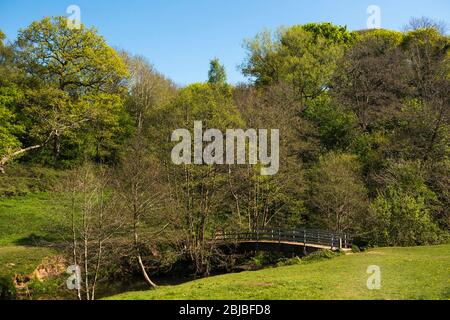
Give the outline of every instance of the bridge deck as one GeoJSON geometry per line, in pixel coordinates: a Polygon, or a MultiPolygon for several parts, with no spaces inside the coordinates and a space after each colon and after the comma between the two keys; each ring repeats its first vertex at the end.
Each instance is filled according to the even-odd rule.
{"type": "Polygon", "coordinates": [[[345,234],[330,232],[331,231],[299,229],[295,230],[273,229],[263,229],[250,232],[227,233],[223,232],[215,236],[214,240],[225,243],[237,243],[241,244],[245,243],[252,244],[280,244],[299,247],[307,247],[319,249],[326,249],[350,251],[352,246],[351,239],[352,238],[345,234]]]}
{"type": "MultiPolygon", "coordinates": [[[[330,250],[330,249],[334,250],[338,250],[339,248],[340,247],[333,247],[326,245],[307,243],[299,242],[282,241],[272,240],[241,240],[243,241],[238,241],[238,243],[252,243],[257,244],[257,243],[278,244],[289,245],[291,246],[308,247],[327,250],[326,249],[330,250]]],[[[352,249],[346,248],[341,248],[341,249],[345,251],[349,251],[352,249]]]]}

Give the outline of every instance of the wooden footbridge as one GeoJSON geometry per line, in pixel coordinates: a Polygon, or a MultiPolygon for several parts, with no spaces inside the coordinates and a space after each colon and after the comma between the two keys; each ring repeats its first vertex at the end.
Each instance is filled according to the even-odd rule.
{"type": "Polygon", "coordinates": [[[351,250],[352,244],[352,237],[346,234],[316,229],[281,229],[260,229],[255,231],[235,232],[217,232],[213,240],[220,245],[232,245],[239,246],[243,245],[254,250],[265,249],[272,251],[278,251],[277,248],[291,249],[295,251],[303,250],[304,254],[309,249],[326,249],[335,251],[340,250],[346,251],[351,250]]]}

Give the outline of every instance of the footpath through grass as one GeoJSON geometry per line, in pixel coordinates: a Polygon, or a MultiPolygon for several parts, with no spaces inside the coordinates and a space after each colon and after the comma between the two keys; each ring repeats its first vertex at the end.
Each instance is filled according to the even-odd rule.
{"type": "Polygon", "coordinates": [[[270,300],[283,299],[293,300],[314,299],[435,299],[450,299],[450,245],[407,248],[381,248],[373,249],[367,252],[337,257],[329,260],[283,267],[266,269],[254,272],[244,272],[237,274],[230,274],[203,279],[175,286],[166,286],[153,290],[137,292],[130,292],[114,296],[108,299],[126,300],[177,299],[203,299],[207,300],[224,299],[266,299],[270,300]],[[368,290],[367,285],[367,280],[369,276],[366,272],[370,265],[378,265],[381,270],[381,290],[368,290]]]}

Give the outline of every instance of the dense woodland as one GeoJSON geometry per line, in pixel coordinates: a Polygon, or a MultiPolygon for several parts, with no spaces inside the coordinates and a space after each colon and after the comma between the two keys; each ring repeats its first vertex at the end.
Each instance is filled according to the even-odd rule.
{"type": "Polygon", "coordinates": [[[247,56],[240,66],[249,83],[234,86],[227,83],[226,72],[218,59],[211,60],[207,82],[179,87],[160,73],[144,58],[110,46],[93,28],[70,29],[65,18],[55,17],[35,22],[19,32],[15,42],[6,43],[0,31],[0,170],[4,176],[12,175],[8,169],[18,165],[24,168],[45,167],[63,173],[52,190],[57,200],[67,203],[67,211],[61,214],[61,225],[56,226],[67,245],[68,259],[81,266],[85,282],[78,293],[80,298],[93,299],[98,278],[125,265],[135,266],[153,287],[152,274],[173,268],[180,261],[188,261],[197,275],[209,274],[214,267],[229,263],[210,240],[217,230],[254,230],[268,226],[290,228],[306,226],[349,233],[367,246],[403,246],[433,244],[447,241],[450,228],[450,107],[450,39],[435,23],[426,19],[415,19],[401,32],[380,29],[351,32],[344,27],[327,23],[299,25],[261,33],[245,41],[247,56]],[[280,128],[280,170],[276,176],[260,176],[259,165],[174,165],[171,160],[171,132],[178,128],[192,129],[195,120],[203,120],[204,127],[224,130],[231,128],[280,128]]]}

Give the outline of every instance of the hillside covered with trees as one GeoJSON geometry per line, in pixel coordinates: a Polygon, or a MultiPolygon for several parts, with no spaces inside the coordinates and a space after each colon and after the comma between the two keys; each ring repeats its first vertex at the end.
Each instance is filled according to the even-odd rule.
{"type": "Polygon", "coordinates": [[[45,194],[54,207],[46,211],[45,235],[34,240],[35,245],[52,243],[60,249],[68,264],[80,265],[84,284],[77,292],[78,298],[95,299],[96,286],[103,279],[125,273],[140,273],[151,287],[156,286],[152,276],[187,265],[191,274],[206,275],[219,268],[227,268],[232,262],[210,240],[218,230],[255,230],[268,227],[294,228],[303,227],[324,229],[352,234],[358,246],[412,246],[448,243],[450,226],[450,38],[432,23],[420,23],[417,19],[403,32],[384,30],[349,31],[346,27],[323,23],[299,25],[262,32],[245,41],[247,55],[240,68],[249,81],[244,84],[232,85],[227,83],[226,71],[218,59],[211,59],[208,81],[180,87],[160,73],[144,58],[110,46],[95,29],[83,26],[79,29],[70,28],[63,16],[42,19],[21,30],[14,42],[6,43],[0,31],[0,195],[5,203],[35,194],[45,194]],[[203,121],[204,129],[272,128],[280,130],[280,163],[277,175],[261,176],[259,164],[220,165],[216,164],[178,165],[171,162],[172,132],[179,128],[194,129],[194,121],[203,121]]]}

